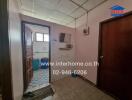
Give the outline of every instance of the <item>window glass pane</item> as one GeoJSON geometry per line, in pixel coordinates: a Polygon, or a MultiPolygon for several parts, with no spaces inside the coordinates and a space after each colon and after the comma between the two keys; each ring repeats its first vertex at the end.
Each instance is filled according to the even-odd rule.
{"type": "Polygon", "coordinates": [[[49,41],[49,34],[44,34],[44,41],[47,42],[49,41]]]}
{"type": "Polygon", "coordinates": [[[36,41],[43,41],[43,34],[41,33],[36,33],[36,41]]]}

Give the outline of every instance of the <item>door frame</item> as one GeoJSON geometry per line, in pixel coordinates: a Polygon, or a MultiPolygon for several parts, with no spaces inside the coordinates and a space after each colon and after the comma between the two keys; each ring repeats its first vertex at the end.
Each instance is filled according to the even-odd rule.
{"type": "Polygon", "coordinates": [[[2,87],[2,100],[13,100],[13,92],[12,77],[12,72],[11,57],[10,44],[11,46],[10,42],[9,29],[9,13],[8,9],[9,5],[8,4],[9,0],[0,0],[0,23],[1,21],[0,28],[0,69],[2,76],[1,75],[2,87]]]}
{"type": "MultiPolygon", "coordinates": [[[[98,62],[99,62],[97,70],[97,87],[102,90],[99,86],[100,76],[99,76],[101,71],[100,67],[101,65],[101,61],[100,57],[102,56],[102,36],[103,38],[102,31],[102,25],[109,22],[118,20],[119,19],[132,15],[132,11],[130,11],[124,14],[122,15],[124,16],[115,17],[105,20],[99,23],[99,31],[98,44],[98,62]]],[[[103,91],[105,91],[104,89],[103,91]]]]}
{"type": "Polygon", "coordinates": [[[25,81],[26,83],[25,78],[26,77],[25,74],[24,70],[26,69],[25,66],[26,68],[26,63],[25,56],[26,58],[25,45],[25,24],[36,25],[49,28],[49,83],[51,83],[51,68],[50,64],[51,58],[51,30],[50,26],[45,25],[31,22],[26,21],[22,20],[21,23],[21,31],[22,35],[21,33],[22,37],[22,48],[23,54],[22,52],[23,60],[23,79],[24,87],[24,91],[23,91],[24,93],[27,88],[25,85],[25,81]]]}

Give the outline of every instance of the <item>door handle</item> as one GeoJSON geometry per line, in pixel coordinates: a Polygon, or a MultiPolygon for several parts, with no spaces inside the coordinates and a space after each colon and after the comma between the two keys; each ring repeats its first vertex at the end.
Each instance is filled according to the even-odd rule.
{"type": "Polygon", "coordinates": [[[104,57],[105,56],[100,56],[100,59],[103,59],[104,57]]]}

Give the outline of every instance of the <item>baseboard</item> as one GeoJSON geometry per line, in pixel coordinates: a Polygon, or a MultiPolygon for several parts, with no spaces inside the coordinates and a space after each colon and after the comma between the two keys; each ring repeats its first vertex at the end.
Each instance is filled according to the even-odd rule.
{"type": "Polygon", "coordinates": [[[95,87],[97,87],[97,85],[89,80],[83,76],[79,75],[77,75],[77,76],[91,85],[95,87]]]}

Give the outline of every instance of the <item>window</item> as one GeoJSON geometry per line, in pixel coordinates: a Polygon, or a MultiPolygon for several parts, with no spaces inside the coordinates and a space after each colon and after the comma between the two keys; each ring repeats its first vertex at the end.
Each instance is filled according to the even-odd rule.
{"type": "Polygon", "coordinates": [[[43,33],[36,33],[36,41],[39,42],[49,42],[49,34],[43,33]]]}
{"type": "Polygon", "coordinates": [[[36,33],[36,41],[41,42],[43,42],[43,33],[36,33]]]}
{"type": "Polygon", "coordinates": [[[47,42],[49,41],[49,34],[44,34],[44,41],[47,42]]]}

